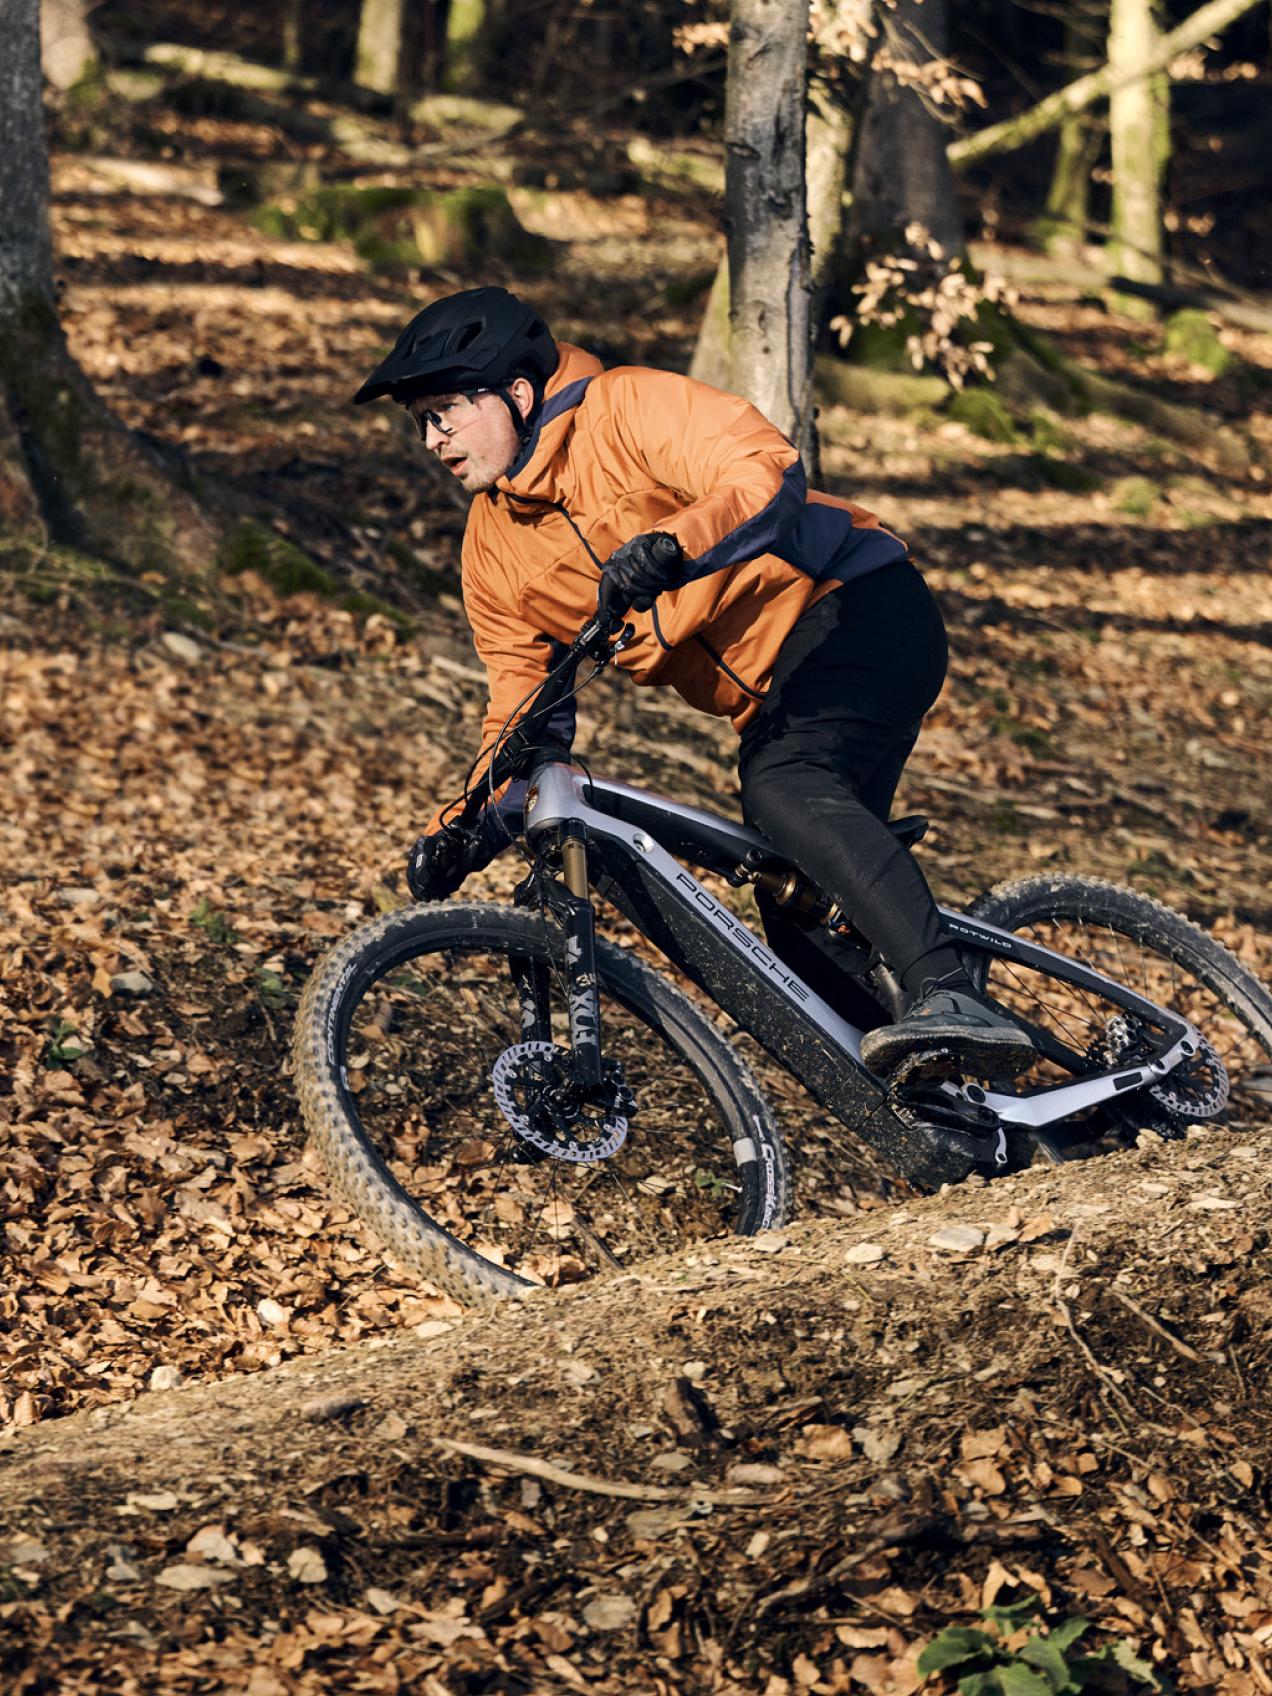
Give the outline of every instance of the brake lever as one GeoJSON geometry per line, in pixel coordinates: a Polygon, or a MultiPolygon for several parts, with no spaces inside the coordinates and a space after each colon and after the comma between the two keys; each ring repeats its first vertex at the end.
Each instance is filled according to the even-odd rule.
{"type": "Polygon", "coordinates": [[[595,659],[604,659],[623,650],[636,635],[635,626],[629,622],[621,622],[621,615],[616,619],[598,614],[583,628],[572,647],[579,653],[595,659]]]}

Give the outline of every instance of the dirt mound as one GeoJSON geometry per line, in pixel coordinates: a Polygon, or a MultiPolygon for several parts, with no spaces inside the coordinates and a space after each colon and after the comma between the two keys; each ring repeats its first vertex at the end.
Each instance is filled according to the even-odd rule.
{"type": "Polygon", "coordinates": [[[1264,1409],[1272,1314],[1262,1275],[1272,1215],[1266,1133],[1246,1140],[1215,1134],[914,1202],[863,1221],[809,1225],[649,1265],[637,1273],[284,1364],[271,1373],[176,1390],[9,1434],[4,1447],[5,1665],[15,1690],[33,1676],[78,1689],[377,1690],[912,1691],[916,1648],[944,1622],[1033,1590],[1057,1619],[1078,1611],[1176,1671],[1187,1689],[1266,1690],[1265,1641],[1272,1636],[1272,1574],[1265,1534],[1270,1446],[1264,1409]]]}

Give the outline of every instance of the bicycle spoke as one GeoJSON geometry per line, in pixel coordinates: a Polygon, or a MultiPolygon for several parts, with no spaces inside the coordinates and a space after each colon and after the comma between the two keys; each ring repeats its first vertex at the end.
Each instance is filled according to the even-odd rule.
{"type": "Polygon", "coordinates": [[[1001,965],[1005,973],[1014,980],[1017,986],[1045,1015],[1049,1013],[1061,1025],[1071,1042],[1081,1047],[1081,1038],[1073,1033],[1065,1023],[1058,1008],[1043,1000],[1039,992],[1023,980],[1009,962],[997,960],[993,964],[1001,965]]]}

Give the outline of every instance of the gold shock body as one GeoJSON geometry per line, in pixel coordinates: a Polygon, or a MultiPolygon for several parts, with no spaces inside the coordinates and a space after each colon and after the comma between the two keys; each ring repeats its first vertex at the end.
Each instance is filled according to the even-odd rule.
{"type": "Polygon", "coordinates": [[[571,894],[585,900],[589,892],[586,847],[582,841],[576,838],[567,838],[561,845],[564,883],[571,894]]]}

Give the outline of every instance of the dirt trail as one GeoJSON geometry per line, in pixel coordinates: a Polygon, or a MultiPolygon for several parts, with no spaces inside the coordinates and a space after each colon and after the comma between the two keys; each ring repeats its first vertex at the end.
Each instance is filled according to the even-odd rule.
{"type": "Polygon", "coordinates": [[[912,1690],[914,1649],[943,1619],[979,1605],[983,1590],[1040,1591],[1058,1617],[1077,1610],[1165,1657],[1191,1689],[1264,1690],[1264,1642],[1272,1633],[1272,1554],[1265,1541],[1269,1439],[1264,1411],[1272,1322],[1264,1275],[1272,1214],[1268,1136],[1205,1136],[908,1203],[860,1221],[795,1226],[759,1242],[718,1244],[605,1282],[287,1363],[272,1372],[150,1396],[10,1434],[3,1442],[3,1534],[10,1567],[9,1666],[56,1665],[65,1687],[105,1689],[103,1661],[151,1689],[297,1690],[435,1688],[774,1691],[773,1676],[829,1690],[912,1690]],[[481,1445],[503,1459],[459,1455],[438,1439],[481,1445]],[[536,1475],[541,1460],[580,1476],[568,1485],[536,1475]]]}

